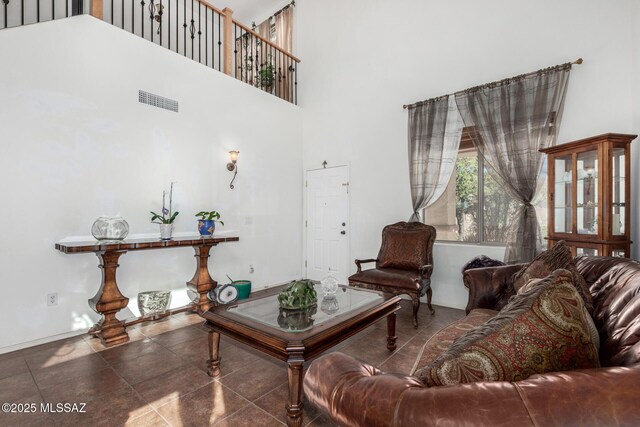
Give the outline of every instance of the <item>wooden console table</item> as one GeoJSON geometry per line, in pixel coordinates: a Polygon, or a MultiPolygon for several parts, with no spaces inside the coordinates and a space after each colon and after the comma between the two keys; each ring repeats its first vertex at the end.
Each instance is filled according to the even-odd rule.
{"type": "Polygon", "coordinates": [[[130,239],[115,243],[93,242],[72,242],[56,243],[54,248],[66,254],[95,253],[100,261],[99,267],[102,271],[102,281],[99,289],[94,297],[88,300],[90,307],[103,317],[90,329],[89,333],[100,338],[103,344],[108,347],[129,341],[129,337],[126,331],[126,326],[135,322],[126,323],[116,318],[116,314],[127,306],[129,299],[122,295],[116,281],[116,273],[120,256],[129,251],[170,248],[191,246],[195,249],[196,271],[193,277],[187,284],[188,288],[199,295],[197,299],[193,301],[193,307],[200,313],[209,309],[211,304],[206,294],[218,284],[211,278],[208,268],[208,261],[210,249],[220,243],[238,241],[237,236],[207,238],[191,236],[186,237],[176,237],[171,240],[165,241],[154,238],[130,239]]]}

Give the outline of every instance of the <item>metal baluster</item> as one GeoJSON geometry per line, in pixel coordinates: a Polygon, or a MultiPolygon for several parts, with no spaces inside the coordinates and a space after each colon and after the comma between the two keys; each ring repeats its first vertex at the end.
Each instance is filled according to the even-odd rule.
{"type": "Polygon", "coordinates": [[[154,38],[154,25],[155,7],[154,0],[150,0],[148,10],[149,8],[150,28],[150,40],[153,44],[154,38]]]}
{"type": "Polygon", "coordinates": [[[125,30],[124,29],[125,25],[125,15],[124,8],[125,10],[124,0],[122,0],[121,3],[121,29],[125,30]]]}
{"type": "MultiPolygon", "coordinates": [[[[234,67],[234,77],[237,78],[237,71],[238,67],[237,62],[237,51],[237,25],[233,24],[234,28],[234,59],[236,62],[236,67],[234,67]]],[[[241,51],[242,49],[242,43],[241,45],[241,51]]],[[[241,72],[241,77],[242,75],[242,70],[241,72]]]]}
{"type": "Polygon", "coordinates": [[[218,14],[218,71],[222,70],[221,69],[221,47],[222,43],[221,38],[221,16],[222,15],[218,14]]]}
{"type": "Polygon", "coordinates": [[[190,0],[192,1],[191,15],[190,28],[189,27],[191,38],[191,58],[193,61],[194,57],[194,45],[195,31],[195,27],[194,22],[195,24],[194,17],[194,0],[190,0]]]}
{"type": "MultiPolygon", "coordinates": [[[[249,68],[247,67],[248,61],[248,46],[243,42],[246,36],[246,32],[243,36],[243,30],[240,26],[240,80],[245,81],[247,78],[249,68]],[[243,52],[244,49],[244,54],[243,52]]],[[[234,43],[237,44],[238,42],[237,37],[234,43]]]]}
{"type": "Polygon", "coordinates": [[[37,0],[37,5],[36,3],[37,11],[37,22],[40,22],[40,0],[37,0]]]}
{"type": "Polygon", "coordinates": [[[201,33],[202,35],[201,28],[201,4],[202,3],[198,2],[198,31],[199,43],[198,45],[199,49],[198,62],[201,63],[201,33]]]}
{"type": "Polygon", "coordinates": [[[7,12],[8,4],[8,0],[3,0],[4,16],[4,28],[7,28],[8,24],[8,17],[7,12]]]}
{"type": "Polygon", "coordinates": [[[111,0],[111,12],[110,10],[111,18],[111,23],[113,26],[114,22],[114,0],[111,0]]]}
{"type": "Polygon", "coordinates": [[[186,38],[187,40],[186,31],[187,27],[186,20],[186,0],[184,0],[183,3],[183,51],[183,55],[187,57],[186,48],[186,38]]]}
{"type": "Polygon", "coordinates": [[[135,34],[135,1],[132,0],[131,3],[131,30],[132,34],[135,34]]]}
{"type": "Polygon", "coordinates": [[[144,38],[144,9],[145,1],[143,0],[141,0],[141,37],[144,38]]]}
{"type": "Polygon", "coordinates": [[[298,83],[297,76],[297,71],[298,65],[297,62],[294,66],[294,86],[295,90],[294,95],[294,103],[296,106],[298,101],[297,88],[298,83]]]}
{"type": "Polygon", "coordinates": [[[162,46],[162,38],[163,30],[162,19],[163,11],[164,7],[162,3],[162,0],[160,0],[159,4],[158,17],[158,23],[159,27],[158,28],[160,40],[160,46],[162,46]]]}
{"type": "Polygon", "coordinates": [[[51,4],[52,8],[52,20],[55,20],[55,0],[52,0],[51,4]]]}
{"type": "Polygon", "coordinates": [[[168,15],[167,20],[168,31],[167,35],[168,41],[168,49],[171,50],[171,21],[171,0],[167,0],[168,15]]]}
{"type": "Polygon", "coordinates": [[[69,0],[65,0],[65,13],[66,17],[69,17],[69,0]]]}
{"type": "MultiPolygon", "coordinates": [[[[21,0],[21,25],[24,25],[24,0],[21,0]]],[[[6,13],[5,11],[5,15],[6,17],[6,13]]]]}

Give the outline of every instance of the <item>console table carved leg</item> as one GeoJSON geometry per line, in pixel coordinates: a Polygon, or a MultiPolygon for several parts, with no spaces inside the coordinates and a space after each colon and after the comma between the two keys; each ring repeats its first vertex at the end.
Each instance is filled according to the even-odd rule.
{"type": "Polygon", "coordinates": [[[397,338],[396,333],[396,315],[395,311],[387,316],[387,349],[390,351],[394,351],[396,348],[396,342],[397,338]]]}
{"type": "Polygon", "coordinates": [[[127,251],[106,251],[102,252],[95,252],[100,261],[99,267],[102,271],[102,282],[98,291],[94,297],[89,300],[89,305],[93,310],[102,315],[102,318],[88,333],[98,336],[106,347],[111,346],[129,341],[129,337],[126,331],[124,323],[116,318],[116,314],[121,310],[127,306],[129,299],[123,296],[117,285],[116,278],[116,273],[119,257],[127,251]]]}
{"type": "Polygon", "coordinates": [[[211,278],[208,268],[208,259],[210,256],[209,252],[213,245],[202,245],[198,246],[193,246],[197,263],[196,271],[193,278],[187,284],[189,289],[199,294],[199,296],[193,302],[196,306],[197,313],[201,313],[208,310],[211,306],[211,302],[207,297],[208,292],[217,286],[217,282],[211,278]]]}
{"type": "Polygon", "coordinates": [[[210,330],[208,334],[209,352],[209,358],[207,362],[207,371],[209,376],[214,377],[218,377],[220,374],[220,360],[219,351],[220,333],[210,330]]]}
{"type": "Polygon", "coordinates": [[[302,390],[303,376],[303,359],[301,355],[297,354],[291,354],[288,363],[288,377],[289,401],[286,405],[287,417],[287,425],[290,427],[298,427],[302,426],[303,416],[302,390]]]}

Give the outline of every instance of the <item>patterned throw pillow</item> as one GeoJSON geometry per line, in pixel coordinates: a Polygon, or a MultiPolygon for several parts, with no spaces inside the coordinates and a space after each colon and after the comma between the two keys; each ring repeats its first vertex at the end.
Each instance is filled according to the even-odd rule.
{"type": "Polygon", "coordinates": [[[526,283],[532,279],[540,279],[544,278],[556,270],[563,269],[570,271],[573,276],[573,282],[578,292],[582,298],[587,311],[591,314],[593,313],[593,299],[588,286],[582,276],[577,270],[570,248],[565,241],[559,241],[550,249],[541,253],[533,260],[525,266],[513,276],[513,286],[516,293],[526,283]]]}
{"type": "Polygon", "coordinates": [[[584,308],[584,304],[573,283],[572,274],[565,270],[558,270],[543,280],[532,281],[522,293],[515,295],[496,317],[458,338],[448,350],[427,366],[416,371],[415,375],[427,386],[435,386],[485,381],[517,381],[525,379],[534,374],[579,369],[596,368],[600,366],[597,345],[592,336],[593,322],[584,308]]]}

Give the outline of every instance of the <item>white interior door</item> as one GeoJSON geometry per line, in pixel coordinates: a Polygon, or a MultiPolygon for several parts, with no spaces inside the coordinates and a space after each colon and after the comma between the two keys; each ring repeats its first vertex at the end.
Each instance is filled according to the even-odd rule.
{"type": "Polygon", "coordinates": [[[307,278],[314,280],[322,280],[330,269],[341,284],[346,284],[349,270],[348,248],[349,236],[349,195],[348,166],[336,167],[307,171],[306,183],[307,201],[306,224],[306,272],[307,278]]]}

